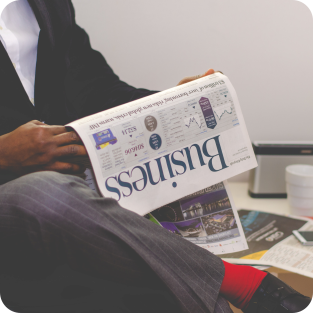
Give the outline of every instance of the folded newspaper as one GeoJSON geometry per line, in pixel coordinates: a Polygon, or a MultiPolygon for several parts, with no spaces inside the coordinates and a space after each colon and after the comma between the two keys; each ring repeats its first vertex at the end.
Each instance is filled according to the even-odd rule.
{"type": "Polygon", "coordinates": [[[73,128],[80,136],[87,150],[94,173],[89,173],[87,178],[93,186],[98,188],[102,196],[116,199],[122,207],[142,215],[154,211],[155,218],[167,229],[216,253],[222,254],[247,249],[247,245],[239,218],[226,185],[220,182],[257,166],[256,161],[235,90],[226,76],[218,73],[194,81],[75,121],[67,125],[73,128]],[[166,220],[164,214],[172,217],[166,220]],[[93,174],[97,182],[93,183],[93,174]]]}
{"type": "Polygon", "coordinates": [[[292,234],[292,230],[313,231],[313,221],[306,218],[286,216],[257,211],[243,210],[239,210],[238,212],[249,247],[249,249],[244,251],[227,254],[222,256],[226,261],[237,264],[260,265],[264,265],[278,267],[293,272],[313,278],[313,246],[303,246],[292,234]]]}
{"type": "Polygon", "coordinates": [[[248,248],[240,220],[227,185],[227,180],[177,200],[153,211],[149,215],[150,220],[162,226],[169,231],[190,241],[206,249],[215,254],[219,254],[230,253],[244,250],[248,248]]]}

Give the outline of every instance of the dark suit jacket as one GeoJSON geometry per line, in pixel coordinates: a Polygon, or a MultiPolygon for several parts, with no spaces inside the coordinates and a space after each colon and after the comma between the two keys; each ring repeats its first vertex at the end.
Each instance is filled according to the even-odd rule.
{"type": "Polygon", "coordinates": [[[51,125],[63,125],[79,118],[155,93],[144,89],[137,89],[122,82],[109,66],[101,54],[91,48],[88,35],[76,24],[74,9],[70,0],[28,0],[35,14],[41,30],[39,36],[35,83],[35,108],[31,103],[4,48],[0,42],[0,136],[35,118],[51,125]]]}

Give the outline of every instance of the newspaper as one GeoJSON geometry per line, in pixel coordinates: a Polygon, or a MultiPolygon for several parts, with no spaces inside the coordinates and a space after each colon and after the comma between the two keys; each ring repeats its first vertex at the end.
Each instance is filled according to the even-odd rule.
{"type": "Polygon", "coordinates": [[[222,255],[223,259],[229,262],[237,264],[262,265],[272,266],[313,278],[313,246],[303,246],[292,234],[292,230],[313,230],[313,221],[305,218],[286,216],[256,211],[240,210],[238,211],[246,238],[248,243],[249,249],[244,251],[222,255]]]}
{"type": "Polygon", "coordinates": [[[255,158],[235,91],[228,78],[219,72],[183,85],[80,119],[69,124],[78,133],[87,149],[99,190],[104,197],[117,199],[122,207],[143,215],[174,201],[220,182],[255,167],[257,163],[255,158]]]}
{"type": "Polygon", "coordinates": [[[204,189],[161,207],[153,211],[149,215],[149,219],[173,233],[186,239],[215,254],[221,254],[234,252],[248,249],[244,234],[237,211],[227,185],[226,181],[204,189]]]}

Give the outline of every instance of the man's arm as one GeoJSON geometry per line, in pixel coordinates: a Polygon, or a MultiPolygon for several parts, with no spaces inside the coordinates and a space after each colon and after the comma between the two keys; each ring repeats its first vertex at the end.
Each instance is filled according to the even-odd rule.
{"type": "Polygon", "coordinates": [[[89,38],[85,31],[75,24],[71,38],[72,39],[68,55],[69,65],[64,81],[66,96],[71,110],[75,109],[75,115],[79,118],[123,104],[158,92],[139,88],[135,88],[120,80],[118,76],[113,71],[104,58],[101,53],[92,49],[90,45],[89,38]]]}
{"type": "MultiPolygon", "coordinates": [[[[79,137],[74,131],[68,132],[64,126],[50,126],[38,121],[31,121],[19,127],[13,131],[4,135],[0,136],[0,176],[6,174],[18,176],[34,172],[47,170],[73,174],[82,172],[84,168],[77,164],[73,164],[73,157],[82,157],[88,155],[84,146],[83,146],[79,137]]],[[[211,69],[202,75],[187,77],[180,81],[178,85],[180,85],[214,73],[214,70],[211,69]]]]}
{"type": "MultiPolygon", "coordinates": [[[[101,53],[92,49],[90,45],[89,38],[85,31],[76,25],[73,40],[70,51],[70,66],[65,78],[65,87],[67,98],[72,106],[75,106],[76,113],[79,118],[120,105],[159,92],[139,88],[135,88],[120,80],[118,76],[113,71],[104,58],[101,53]]],[[[177,84],[180,85],[194,80],[214,73],[213,68],[201,75],[186,77],[177,84]]]]}
{"type": "MultiPolygon", "coordinates": [[[[50,126],[38,121],[31,121],[19,127],[13,131],[4,135],[0,136],[0,174],[12,174],[19,176],[29,173],[47,170],[73,174],[82,172],[84,168],[77,164],[72,163],[73,157],[80,157],[87,156],[87,152],[78,135],[74,131],[68,132],[64,126],[50,126]],[[67,159],[71,159],[70,163],[67,159]]],[[[213,68],[201,75],[186,77],[177,84],[180,85],[214,73],[213,68]]],[[[139,89],[133,90],[130,86],[129,92],[134,96],[140,96],[135,92],[139,89]]],[[[116,92],[113,87],[112,94],[116,92]]]]}
{"type": "MultiPolygon", "coordinates": [[[[74,25],[70,35],[70,43],[68,51],[67,60],[69,65],[65,77],[65,92],[71,108],[75,110],[75,115],[79,118],[120,105],[158,92],[140,88],[135,88],[120,80],[118,76],[113,71],[104,58],[101,53],[92,49],[88,34],[76,24],[74,7],[70,1],[69,3],[74,25]]],[[[208,70],[205,74],[191,77],[186,77],[178,84],[182,84],[207,75],[214,73],[214,70],[208,70]]]]}
{"type": "MultiPolygon", "coordinates": [[[[19,127],[13,131],[4,135],[0,136],[0,175],[6,174],[18,176],[34,172],[48,170],[71,174],[80,173],[85,170],[82,166],[72,163],[73,157],[82,157],[87,156],[87,152],[79,137],[74,131],[68,132],[64,126],[50,126],[38,121],[31,121],[19,127]]],[[[210,69],[202,75],[187,77],[181,80],[177,85],[180,85],[214,73],[214,69],[210,69]]],[[[129,92],[134,96],[138,96],[138,93],[130,88],[129,92]]],[[[113,87],[112,93],[116,92],[113,87]]],[[[128,85],[123,88],[128,88],[128,85]]]]}

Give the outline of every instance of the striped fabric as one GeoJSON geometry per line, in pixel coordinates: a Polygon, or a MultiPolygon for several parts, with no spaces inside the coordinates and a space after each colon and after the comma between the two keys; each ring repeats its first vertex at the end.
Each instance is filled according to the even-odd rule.
{"type": "MultiPolygon", "coordinates": [[[[117,202],[111,199],[101,198],[88,187],[83,180],[77,177],[50,172],[41,172],[24,176],[0,186],[0,269],[14,277],[25,280],[38,279],[49,274],[58,266],[65,263],[74,269],[110,281],[147,288],[168,290],[176,302],[180,312],[222,312],[227,313],[232,312],[226,300],[219,296],[219,292],[224,273],[224,267],[221,259],[138,215],[120,207],[117,202]]],[[[2,285],[0,293],[4,295],[2,285]]]]}

